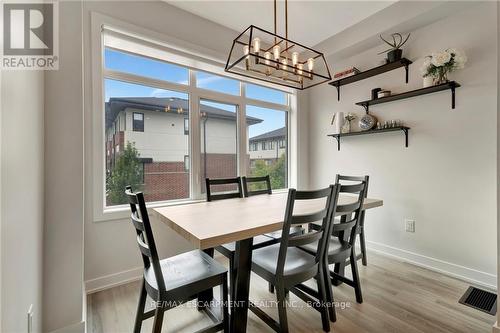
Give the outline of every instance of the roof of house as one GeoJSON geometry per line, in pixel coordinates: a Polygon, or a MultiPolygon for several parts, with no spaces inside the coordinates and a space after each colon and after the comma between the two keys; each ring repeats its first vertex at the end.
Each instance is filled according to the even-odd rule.
{"type": "Polygon", "coordinates": [[[261,134],[257,136],[253,137],[250,138],[249,141],[259,141],[269,139],[277,138],[281,138],[286,136],[286,127],[283,127],[272,131],[261,134]]]}
{"type": "MultiPolygon", "coordinates": [[[[118,97],[114,98],[110,98],[108,102],[106,102],[106,128],[110,127],[119,113],[127,108],[133,108],[147,111],[160,112],[165,113],[168,106],[170,106],[169,114],[178,114],[178,110],[182,109],[181,114],[186,115],[188,114],[189,106],[188,100],[174,97],[118,97]]],[[[236,120],[236,113],[213,107],[201,104],[201,108],[200,111],[206,113],[209,118],[216,118],[221,119],[236,120]]],[[[264,120],[253,117],[247,117],[247,124],[252,125],[262,122],[264,120]]]]}

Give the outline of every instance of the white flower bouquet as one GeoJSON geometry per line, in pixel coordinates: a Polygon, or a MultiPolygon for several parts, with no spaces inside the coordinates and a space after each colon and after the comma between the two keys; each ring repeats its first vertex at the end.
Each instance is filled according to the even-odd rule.
{"type": "Polygon", "coordinates": [[[432,77],[435,84],[439,84],[447,82],[447,75],[448,73],[459,69],[463,69],[467,60],[467,58],[464,52],[451,48],[444,51],[432,53],[430,56],[426,56],[421,71],[423,77],[432,77]]]}

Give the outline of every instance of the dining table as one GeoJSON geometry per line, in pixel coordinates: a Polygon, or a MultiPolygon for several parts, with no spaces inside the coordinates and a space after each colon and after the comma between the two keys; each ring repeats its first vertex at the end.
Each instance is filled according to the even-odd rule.
{"type": "MultiPolygon", "coordinates": [[[[252,253],[253,237],[283,229],[282,228],[287,201],[288,192],[282,192],[242,198],[238,198],[207,202],[200,202],[189,204],[153,208],[153,216],[158,220],[164,223],[188,241],[196,248],[203,250],[213,256],[213,248],[227,243],[235,242],[235,268],[236,272],[234,293],[231,303],[231,313],[230,328],[231,332],[246,333],[249,303],[249,293],[252,259],[252,253]]],[[[325,204],[324,199],[297,201],[294,207],[294,214],[307,214],[323,209],[325,204]]],[[[380,199],[366,198],[363,205],[364,210],[382,206],[384,202],[380,199]]],[[[341,193],[339,197],[339,204],[346,204],[356,201],[357,197],[341,193]]],[[[204,301],[211,300],[213,296],[210,291],[198,297],[204,301]]]]}

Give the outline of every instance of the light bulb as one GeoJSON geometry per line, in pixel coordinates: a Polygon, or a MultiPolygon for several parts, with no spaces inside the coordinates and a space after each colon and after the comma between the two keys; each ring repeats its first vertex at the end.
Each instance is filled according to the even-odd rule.
{"type": "Polygon", "coordinates": [[[292,55],[292,65],[295,66],[297,65],[298,61],[298,52],[293,52],[292,55]]]}
{"type": "Polygon", "coordinates": [[[260,52],[260,48],[261,42],[260,38],[256,37],[255,39],[254,37],[253,44],[253,50],[255,53],[259,53],[260,52]]]}
{"type": "Polygon", "coordinates": [[[247,45],[245,45],[243,49],[244,51],[245,56],[246,55],[245,60],[245,64],[247,71],[249,68],[249,63],[250,59],[249,52],[249,46],[247,45]]]}
{"type": "Polygon", "coordinates": [[[264,56],[266,60],[265,59],[265,64],[268,65],[270,65],[270,60],[268,59],[271,59],[271,53],[269,52],[265,52],[264,56]]]}
{"type": "Polygon", "coordinates": [[[182,114],[183,112],[183,108],[181,107],[179,107],[177,111],[179,113],[177,114],[182,114]]]}
{"type": "Polygon", "coordinates": [[[313,58],[309,58],[307,61],[308,70],[311,71],[313,70],[314,66],[314,60],[313,58]]]}
{"type": "Polygon", "coordinates": [[[280,47],[279,45],[275,45],[273,48],[273,55],[275,60],[278,60],[280,58],[280,54],[281,52],[280,47]]]}
{"type": "Polygon", "coordinates": [[[298,68],[297,73],[298,75],[302,75],[303,73],[303,64],[299,64],[301,63],[297,64],[297,70],[298,68]]]}
{"type": "Polygon", "coordinates": [[[286,58],[282,60],[282,68],[283,70],[287,70],[288,61],[287,58],[286,58]]]}

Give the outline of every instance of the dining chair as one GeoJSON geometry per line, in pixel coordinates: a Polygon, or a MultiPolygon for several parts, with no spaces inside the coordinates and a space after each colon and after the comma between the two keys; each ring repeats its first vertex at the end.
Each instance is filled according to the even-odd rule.
{"type": "Polygon", "coordinates": [[[220,285],[221,295],[221,308],[222,318],[218,318],[213,313],[209,313],[209,317],[215,321],[212,325],[198,332],[215,332],[220,331],[229,332],[227,269],[201,250],[195,250],[164,259],[159,259],[149,218],[143,194],[142,192],[133,193],[131,187],[127,186],[125,191],[131,211],[131,220],[136,232],[136,238],[144,265],[144,270],[134,328],[134,333],[140,333],[143,320],[154,317],[152,333],[160,333],[162,328],[164,312],[197,297],[198,293],[209,290],[220,285]],[[144,312],[147,295],[155,302],[155,309],[144,312]]]}
{"type": "MultiPolygon", "coordinates": [[[[354,288],[357,302],[362,304],[363,300],[355,251],[356,231],[361,217],[365,194],[366,185],[364,181],[359,184],[345,185],[337,184],[339,193],[346,193],[355,194],[353,202],[351,199],[349,203],[337,203],[332,213],[332,222],[330,225],[329,240],[326,244],[325,249],[325,263],[323,266],[326,285],[328,304],[333,305],[328,307],[329,315],[331,321],[335,323],[336,319],[332,285],[334,282],[341,281],[354,288]],[[329,269],[329,265],[336,264],[345,263],[349,257],[352,276],[352,280],[329,269]],[[342,216],[340,221],[333,219],[337,214],[342,216]]],[[[316,243],[305,244],[298,247],[311,255],[317,255],[318,248],[316,243]]],[[[311,230],[320,230],[320,226],[316,224],[311,224],[311,230]]]]}
{"type": "Polygon", "coordinates": [[[235,177],[233,178],[225,178],[215,179],[207,178],[205,179],[206,187],[207,201],[213,201],[226,199],[237,198],[242,198],[243,194],[241,182],[241,177],[235,177]],[[212,191],[214,186],[220,186],[223,188],[218,188],[217,192],[212,191]]]}
{"type": "MultiPolygon", "coordinates": [[[[241,181],[241,177],[237,177],[233,178],[215,179],[206,178],[206,185],[207,201],[211,202],[214,201],[235,198],[242,198],[243,196],[241,181]],[[222,186],[224,191],[213,192],[213,186],[222,186]]],[[[236,275],[236,270],[235,263],[236,243],[232,242],[215,247],[215,250],[225,256],[229,261],[230,291],[231,298],[234,294],[234,290],[236,275]]],[[[276,242],[273,238],[262,235],[253,238],[253,249],[254,249],[272,244],[276,242]]],[[[236,219],[234,223],[237,223],[236,219]]]]}
{"type": "Polygon", "coordinates": [[[249,309],[268,325],[277,332],[288,332],[288,327],[286,307],[286,292],[290,291],[304,301],[309,303],[321,313],[322,327],[327,333],[330,329],[328,317],[327,304],[328,297],[326,291],[324,269],[324,248],[328,239],[334,199],[338,192],[337,187],[333,185],[325,189],[313,191],[298,191],[294,189],[289,189],[282,231],[282,237],[280,243],[261,248],[252,252],[252,271],[268,282],[272,283],[275,287],[276,291],[279,321],[277,322],[261,309],[251,302],[249,309]],[[303,214],[294,214],[294,208],[297,202],[303,201],[299,204],[316,199],[324,199],[325,204],[320,210],[303,214]],[[318,229],[299,235],[289,235],[290,228],[295,225],[303,225],[321,220],[318,229]],[[302,283],[313,278],[317,281],[318,291],[314,298],[302,291],[299,287],[302,283]],[[316,253],[310,254],[297,247],[302,246],[315,243],[316,253]]]}
{"type": "MultiPolygon", "coordinates": [[[[267,176],[253,177],[249,177],[243,176],[242,180],[244,196],[248,197],[256,195],[272,194],[272,189],[271,185],[270,176],[266,175],[267,176]]],[[[276,231],[264,234],[265,236],[270,237],[276,240],[277,244],[281,238],[282,230],[276,231]]],[[[290,229],[290,234],[295,235],[304,234],[304,229],[300,226],[292,226],[290,229]]],[[[269,292],[274,293],[274,286],[269,282],[269,292]]]]}
{"type": "MultiPolygon", "coordinates": [[[[363,210],[360,218],[359,225],[356,231],[356,234],[359,235],[360,247],[361,253],[356,257],[356,261],[357,260],[361,259],[364,266],[367,266],[367,256],[365,234],[365,224],[364,226],[365,218],[365,211],[363,210]]],[[[352,176],[342,175],[336,174],[336,183],[341,183],[342,181],[355,182],[360,182],[364,181],[366,185],[365,190],[365,198],[367,197],[368,193],[369,179],[369,175],[363,176],[352,176]]]]}

